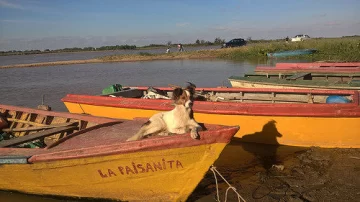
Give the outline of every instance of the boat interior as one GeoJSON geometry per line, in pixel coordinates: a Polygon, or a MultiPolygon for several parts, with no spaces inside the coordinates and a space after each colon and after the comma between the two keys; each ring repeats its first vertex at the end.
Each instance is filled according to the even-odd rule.
{"type": "Polygon", "coordinates": [[[80,119],[84,115],[62,116],[60,115],[64,113],[52,112],[41,113],[41,110],[32,110],[26,111],[3,108],[0,107],[0,122],[4,123],[0,125],[0,147],[11,147],[13,146],[27,148],[43,148],[52,143],[75,132],[97,125],[103,122],[107,122],[111,120],[106,118],[100,121],[89,119],[80,119]]]}
{"type": "Polygon", "coordinates": [[[255,74],[245,74],[244,77],[251,78],[257,78],[278,79],[282,79],[291,81],[292,80],[320,80],[332,82],[342,83],[347,84],[352,81],[355,80],[359,80],[360,78],[360,74],[336,74],[328,73],[330,74],[312,73],[308,72],[288,73],[265,73],[259,72],[255,74]]]}
{"type": "MultiPolygon", "coordinates": [[[[197,88],[194,97],[195,101],[229,102],[250,103],[298,103],[325,104],[330,97],[335,96],[339,96],[348,103],[353,103],[354,99],[354,96],[357,96],[357,92],[353,91],[325,91],[301,90],[293,91],[295,90],[275,89],[266,89],[260,90],[236,88],[197,88]]],[[[129,98],[158,99],[171,99],[173,88],[138,87],[124,87],[121,91],[101,96],[129,98]]]]}

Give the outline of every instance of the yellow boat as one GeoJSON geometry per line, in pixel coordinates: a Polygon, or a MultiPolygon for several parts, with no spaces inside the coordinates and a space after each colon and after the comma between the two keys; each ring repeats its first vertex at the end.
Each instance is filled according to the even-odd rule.
{"type": "MultiPolygon", "coordinates": [[[[194,103],[193,109],[195,119],[200,122],[212,124],[233,125],[241,125],[242,129],[235,136],[245,142],[249,142],[295,146],[317,146],[331,148],[335,147],[348,148],[360,148],[360,116],[359,95],[358,91],[342,90],[320,90],[298,89],[256,89],[234,88],[197,88],[198,99],[194,103]],[[326,103],[327,99],[338,95],[349,103],[326,103]]],[[[148,87],[133,87],[105,96],[77,95],[70,94],[61,99],[71,113],[88,114],[105,117],[125,119],[132,119],[136,117],[149,117],[158,112],[170,110],[173,108],[171,100],[161,99],[141,99],[141,97],[151,98],[156,96],[150,94],[148,87]]],[[[158,87],[157,89],[171,97],[172,88],[158,87]]]]}
{"type": "Polygon", "coordinates": [[[232,76],[228,79],[232,87],[253,88],[269,88],[292,89],[330,89],[353,90],[360,90],[360,74],[348,73],[339,74],[333,73],[319,73],[299,72],[297,73],[267,73],[245,74],[243,77],[239,76],[232,76]]]}
{"type": "Polygon", "coordinates": [[[0,190],[14,190],[31,194],[94,198],[113,199],[125,201],[185,201],[203,178],[209,168],[219,156],[224,148],[239,129],[238,126],[205,125],[206,130],[199,132],[201,140],[194,140],[187,134],[168,136],[157,136],[137,141],[128,142],[124,141],[136,132],[145,121],[135,120],[137,121],[111,122],[94,126],[71,134],[44,148],[19,148],[14,144],[10,147],[0,148],[0,190]]]}

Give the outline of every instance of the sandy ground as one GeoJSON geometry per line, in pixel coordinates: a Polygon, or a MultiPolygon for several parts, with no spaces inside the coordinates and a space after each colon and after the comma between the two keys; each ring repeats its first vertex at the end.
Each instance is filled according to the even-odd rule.
{"type": "Polygon", "coordinates": [[[77,64],[103,63],[124,62],[150,61],[155,60],[168,60],[191,59],[197,59],[212,58],[216,58],[220,50],[209,50],[205,51],[195,51],[179,53],[164,54],[150,55],[120,55],[106,56],[99,58],[90,59],[84,60],[68,60],[64,61],[44,62],[36,63],[22,64],[18,64],[6,65],[0,66],[0,69],[11,68],[37,67],[44,66],[68,65],[77,64]]]}
{"type": "MultiPolygon", "coordinates": [[[[282,201],[298,202],[319,201],[360,201],[360,149],[327,149],[315,147],[309,148],[290,148],[276,147],[275,157],[265,151],[269,148],[264,148],[263,153],[250,152],[255,159],[251,160],[251,155],[242,160],[239,156],[235,157],[231,153],[235,152],[240,155],[243,154],[235,143],[226,148],[222,156],[215,164],[218,170],[238,192],[246,201],[261,201],[265,202],[282,201]],[[241,164],[245,166],[236,166],[236,164],[241,164]],[[233,165],[229,165],[231,161],[233,165]]],[[[216,197],[216,188],[213,173],[209,172],[201,182],[194,192],[190,197],[188,201],[206,202],[207,201],[215,201],[216,197]]],[[[226,189],[229,187],[223,180],[219,180],[219,185],[220,201],[224,201],[226,189]]],[[[228,194],[227,201],[238,201],[237,196],[231,189],[228,194]]]]}

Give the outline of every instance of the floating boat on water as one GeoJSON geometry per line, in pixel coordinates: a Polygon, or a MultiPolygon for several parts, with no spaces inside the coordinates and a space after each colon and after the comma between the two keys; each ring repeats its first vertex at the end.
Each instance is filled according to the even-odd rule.
{"type": "Polygon", "coordinates": [[[260,73],[293,73],[300,72],[321,73],[347,73],[349,74],[360,73],[360,63],[277,63],[275,67],[268,67],[270,66],[261,67],[259,66],[255,68],[255,72],[260,73]]]}
{"type": "Polygon", "coordinates": [[[28,143],[23,146],[32,147],[43,147],[53,142],[74,132],[79,131],[109,122],[118,121],[113,119],[83,115],[73,114],[62,112],[47,111],[23,107],[4,105],[0,104],[0,141],[0,147],[4,147],[11,146],[15,144],[18,145],[21,143],[28,143]],[[33,142],[31,141],[41,138],[43,140],[33,142]]]}
{"type": "Polygon", "coordinates": [[[233,76],[229,77],[229,80],[232,86],[232,87],[255,88],[279,88],[286,89],[290,88],[303,89],[343,89],[360,90],[360,74],[325,74],[315,73],[301,72],[299,73],[284,73],[286,74],[278,73],[268,73],[246,74],[242,77],[238,76],[233,76]]]}
{"type": "Polygon", "coordinates": [[[298,50],[282,51],[271,53],[267,53],[267,56],[270,57],[287,57],[291,56],[306,55],[312,54],[316,52],[318,50],[314,49],[300,49],[298,50]]]}
{"type": "Polygon", "coordinates": [[[276,63],[276,68],[296,67],[310,68],[311,67],[345,67],[343,68],[350,67],[360,67],[360,62],[314,62],[312,63],[276,63]]]}
{"type": "Polygon", "coordinates": [[[340,73],[349,74],[360,73],[360,67],[291,67],[293,66],[285,67],[268,67],[266,66],[264,67],[259,66],[255,68],[255,72],[258,73],[295,73],[300,72],[319,73],[340,73]]]}
{"type": "MultiPolygon", "coordinates": [[[[194,140],[188,134],[152,137],[137,141],[127,142],[125,140],[135,134],[144,122],[140,120],[130,121],[106,122],[73,133],[43,148],[19,148],[18,144],[4,145],[0,149],[0,190],[13,190],[33,194],[78,197],[112,199],[127,201],[185,201],[205,175],[209,168],[219,156],[223,149],[239,129],[238,126],[205,125],[206,130],[199,132],[201,140],[194,140]]],[[[62,116],[68,114],[68,120],[72,120],[76,117],[83,117],[82,115],[61,113],[62,116]]],[[[39,112],[39,116],[50,117],[49,112],[43,113],[39,112]]],[[[94,117],[99,120],[109,120],[108,118],[94,117]]],[[[29,134],[22,137],[35,136],[37,134],[29,134]]],[[[38,110],[33,111],[29,109],[27,113],[33,113],[38,110]]]]}
{"type": "MultiPolygon", "coordinates": [[[[358,137],[360,130],[360,116],[359,95],[358,91],[336,90],[283,89],[212,88],[196,88],[197,95],[193,108],[195,118],[198,122],[227,125],[241,125],[241,129],[235,136],[245,142],[299,146],[341,147],[345,148],[350,147],[360,148],[360,141],[358,137]],[[348,103],[335,103],[331,101],[334,97],[348,103]]],[[[147,87],[131,87],[105,96],[68,94],[62,100],[71,113],[89,114],[98,116],[125,119],[132,119],[136,117],[149,117],[158,112],[173,109],[172,100],[162,99],[141,99],[144,98],[171,97],[173,89],[168,87],[158,87],[155,94],[147,87]]]]}

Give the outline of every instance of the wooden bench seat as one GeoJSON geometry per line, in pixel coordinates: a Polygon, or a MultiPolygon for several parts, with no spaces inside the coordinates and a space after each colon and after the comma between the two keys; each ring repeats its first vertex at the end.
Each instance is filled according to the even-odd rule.
{"type": "Polygon", "coordinates": [[[296,79],[305,77],[311,75],[311,73],[299,73],[295,74],[291,76],[286,78],[286,80],[296,80],[296,79]]]}
{"type": "Polygon", "coordinates": [[[15,146],[16,145],[32,141],[37,139],[42,138],[53,135],[59,133],[72,131],[78,129],[77,123],[74,123],[74,124],[67,126],[58,127],[49,129],[35,133],[30,134],[25,136],[18,137],[8,140],[4,140],[0,142],[0,148],[5,147],[15,146]]]}

